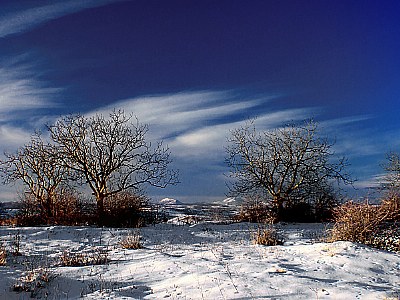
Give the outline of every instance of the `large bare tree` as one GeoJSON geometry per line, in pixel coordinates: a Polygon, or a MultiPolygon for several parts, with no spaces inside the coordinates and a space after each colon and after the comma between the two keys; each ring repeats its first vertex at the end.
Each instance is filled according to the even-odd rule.
{"type": "Polygon", "coordinates": [[[67,116],[59,120],[53,125],[49,129],[53,142],[60,148],[65,166],[78,173],[89,186],[97,202],[98,215],[101,219],[104,212],[104,201],[106,197],[128,190],[139,190],[145,184],[163,188],[170,184],[178,183],[177,172],[168,168],[171,162],[169,149],[160,142],[154,146],[145,139],[148,127],[139,123],[137,119],[126,115],[122,110],[114,111],[107,116],[99,114],[89,117],[78,115],[67,116]]]}
{"type": "Polygon", "coordinates": [[[345,173],[346,160],[342,158],[332,163],[332,145],[325,139],[318,137],[317,123],[311,122],[305,122],[299,126],[293,125],[266,131],[257,131],[252,120],[240,128],[233,130],[228,140],[229,144],[227,148],[227,162],[231,170],[230,176],[233,180],[229,187],[231,196],[261,193],[267,195],[278,218],[282,218],[282,213],[285,206],[304,199],[309,196],[313,198],[318,198],[317,193],[325,193],[329,188],[331,178],[347,183],[351,182],[349,175],[345,173]]]}
{"type": "Polygon", "coordinates": [[[34,134],[31,138],[30,142],[16,151],[16,153],[5,153],[6,159],[0,161],[0,170],[5,184],[21,181],[28,190],[24,191],[30,195],[38,205],[42,216],[46,218],[54,217],[56,201],[57,196],[61,194],[69,174],[69,170],[63,166],[60,162],[59,150],[52,144],[44,142],[40,134],[34,134]]]}

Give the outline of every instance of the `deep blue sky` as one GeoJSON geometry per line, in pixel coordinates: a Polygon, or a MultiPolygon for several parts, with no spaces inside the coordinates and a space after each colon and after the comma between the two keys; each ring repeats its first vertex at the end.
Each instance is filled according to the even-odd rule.
{"type": "MultiPolygon", "coordinates": [[[[339,155],[347,155],[351,164],[349,170],[358,180],[356,194],[363,194],[362,188],[370,185],[382,172],[379,165],[389,150],[400,151],[400,1],[281,1],[206,1],[154,1],[70,0],[66,1],[1,1],[0,10],[0,151],[12,151],[23,144],[34,129],[67,113],[90,113],[118,108],[134,112],[142,122],[150,124],[150,139],[162,139],[169,144],[174,157],[174,167],[180,169],[182,182],[179,186],[160,191],[149,190],[154,198],[173,197],[186,201],[222,199],[226,191],[223,174],[228,171],[224,163],[224,145],[230,129],[239,126],[248,118],[257,116],[259,128],[270,128],[311,117],[320,122],[323,133],[336,141],[335,150],[339,155]]],[[[0,186],[0,199],[9,199],[15,192],[15,188],[0,186]]]]}

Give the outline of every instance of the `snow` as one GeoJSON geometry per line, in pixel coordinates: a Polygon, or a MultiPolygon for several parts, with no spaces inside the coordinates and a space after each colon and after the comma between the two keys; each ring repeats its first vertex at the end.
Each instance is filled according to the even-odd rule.
{"type": "Polygon", "coordinates": [[[222,202],[226,204],[231,204],[236,202],[236,199],[231,197],[224,199],[222,202]]]}
{"type": "Polygon", "coordinates": [[[33,296],[51,299],[276,299],[398,299],[400,292],[400,255],[374,249],[358,244],[347,242],[324,243],[316,242],[315,238],[321,235],[324,228],[324,224],[280,224],[277,229],[286,238],[283,246],[262,246],[252,244],[251,234],[258,228],[255,224],[239,223],[224,225],[203,222],[191,225],[160,224],[139,229],[144,248],[136,250],[123,249],[119,244],[123,237],[128,235],[133,230],[86,227],[30,227],[22,228],[0,227],[0,238],[9,251],[16,250],[12,243],[17,235],[21,237],[20,256],[8,256],[7,266],[0,266],[0,299],[29,299],[32,293],[11,291],[11,287],[26,281],[28,273],[45,274],[49,279],[37,288],[33,296]],[[95,253],[101,251],[108,253],[109,262],[105,264],[74,267],[61,267],[59,257],[65,252],[95,253]]]}
{"type": "Polygon", "coordinates": [[[165,199],[161,199],[160,202],[161,205],[182,205],[183,203],[178,200],[170,198],[163,198],[165,199]]]}

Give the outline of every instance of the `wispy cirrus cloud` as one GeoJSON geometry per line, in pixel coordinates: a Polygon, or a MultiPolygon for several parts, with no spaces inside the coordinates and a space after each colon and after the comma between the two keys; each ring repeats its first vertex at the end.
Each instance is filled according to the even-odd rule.
{"type": "MultiPolygon", "coordinates": [[[[7,125],[0,125],[0,138],[2,145],[2,150],[6,152],[13,152],[19,147],[23,145],[28,141],[32,133],[20,128],[7,125]]],[[[0,156],[1,158],[1,153],[0,156]]]]}
{"type": "Polygon", "coordinates": [[[263,103],[265,104],[276,96],[266,96],[261,98],[241,99],[232,91],[197,91],[195,92],[185,92],[174,94],[148,96],[120,101],[91,113],[101,113],[106,114],[113,109],[123,109],[126,113],[130,113],[138,117],[140,121],[150,125],[152,135],[156,135],[158,138],[171,139],[177,136],[200,128],[223,123],[225,118],[243,114],[247,117],[251,116],[251,110],[263,103]]]}
{"type": "Polygon", "coordinates": [[[273,128],[292,121],[302,120],[309,117],[313,110],[309,108],[289,109],[275,111],[273,102],[278,99],[279,95],[267,95],[256,97],[241,95],[231,89],[230,91],[198,91],[173,94],[143,97],[116,102],[111,106],[105,107],[88,114],[101,113],[106,114],[114,108],[123,110],[127,113],[131,113],[137,116],[139,121],[150,125],[150,135],[156,139],[163,139],[169,144],[175,156],[180,158],[205,157],[213,157],[222,159],[227,138],[230,134],[230,130],[243,124],[246,119],[257,117],[257,123],[263,128],[273,128]]]}
{"type": "Polygon", "coordinates": [[[0,158],[3,152],[14,152],[17,148],[22,146],[27,142],[34,131],[42,129],[47,120],[55,118],[51,114],[57,114],[58,109],[62,109],[62,105],[56,100],[64,89],[50,86],[40,78],[40,67],[30,61],[34,60],[30,54],[4,58],[0,61],[0,142],[0,158]]]}
{"type": "MultiPolygon", "coordinates": [[[[224,147],[232,129],[234,129],[244,125],[245,119],[241,119],[237,121],[215,125],[205,126],[185,133],[174,138],[171,142],[171,147],[180,149],[180,155],[186,157],[190,158],[194,156],[217,157],[223,156],[224,152],[224,147]]],[[[308,116],[311,110],[309,109],[290,109],[274,112],[264,112],[259,115],[255,114],[248,117],[258,117],[255,121],[257,127],[263,130],[272,129],[281,126],[287,122],[303,120],[308,116]]]]}
{"type": "MultiPolygon", "coordinates": [[[[96,112],[105,112],[115,108],[122,108],[128,113],[132,113],[140,117],[140,120],[145,123],[170,124],[178,127],[191,121],[194,125],[206,118],[211,118],[211,115],[221,115],[223,110],[224,102],[234,98],[230,92],[224,91],[197,91],[195,92],[185,92],[174,94],[147,96],[130,99],[117,102],[110,106],[104,107],[96,112]]],[[[239,106],[229,108],[235,110],[244,108],[239,106]]]]}
{"type": "Polygon", "coordinates": [[[28,112],[31,114],[32,110],[36,110],[46,108],[55,107],[56,103],[50,100],[62,90],[58,88],[47,87],[46,84],[39,79],[35,77],[34,73],[33,66],[18,62],[18,58],[13,64],[3,64],[3,67],[0,67],[0,124],[11,120],[15,122],[22,118],[25,118],[25,113],[28,112]]]}
{"type": "Polygon", "coordinates": [[[119,0],[71,0],[67,1],[61,1],[46,5],[9,12],[0,16],[0,39],[11,35],[26,32],[50,20],[83,10],[88,8],[101,6],[118,1],[119,0]]]}

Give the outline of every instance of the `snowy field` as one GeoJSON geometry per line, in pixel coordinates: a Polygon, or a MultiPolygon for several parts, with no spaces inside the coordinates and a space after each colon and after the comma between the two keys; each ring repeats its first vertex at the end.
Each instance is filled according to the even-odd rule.
{"type": "Polygon", "coordinates": [[[324,226],[320,224],[295,224],[279,225],[278,229],[285,237],[285,245],[268,247],[253,244],[251,238],[256,228],[254,224],[240,223],[225,225],[202,223],[193,225],[160,224],[140,229],[142,249],[134,250],[123,249],[119,242],[132,231],[125,229],[107,229],[84,227],[46,227],[22,228],[0,227],[0,238],[10,253],[16,250],[16,244],[20,243],[20,256],[8,255],[6,266],[0,266],[0,299],[28,299],[32,297],[46,299],[259,299],[400,299],[400,255],[373,249],[349,242],[317,243],[316,239],[321,236],[324,226]],[[102,255],[108,259],[106,264],[72,267],[61,266],[60,258],[65,253],[87,253],[87,257],[102,255]]]}

